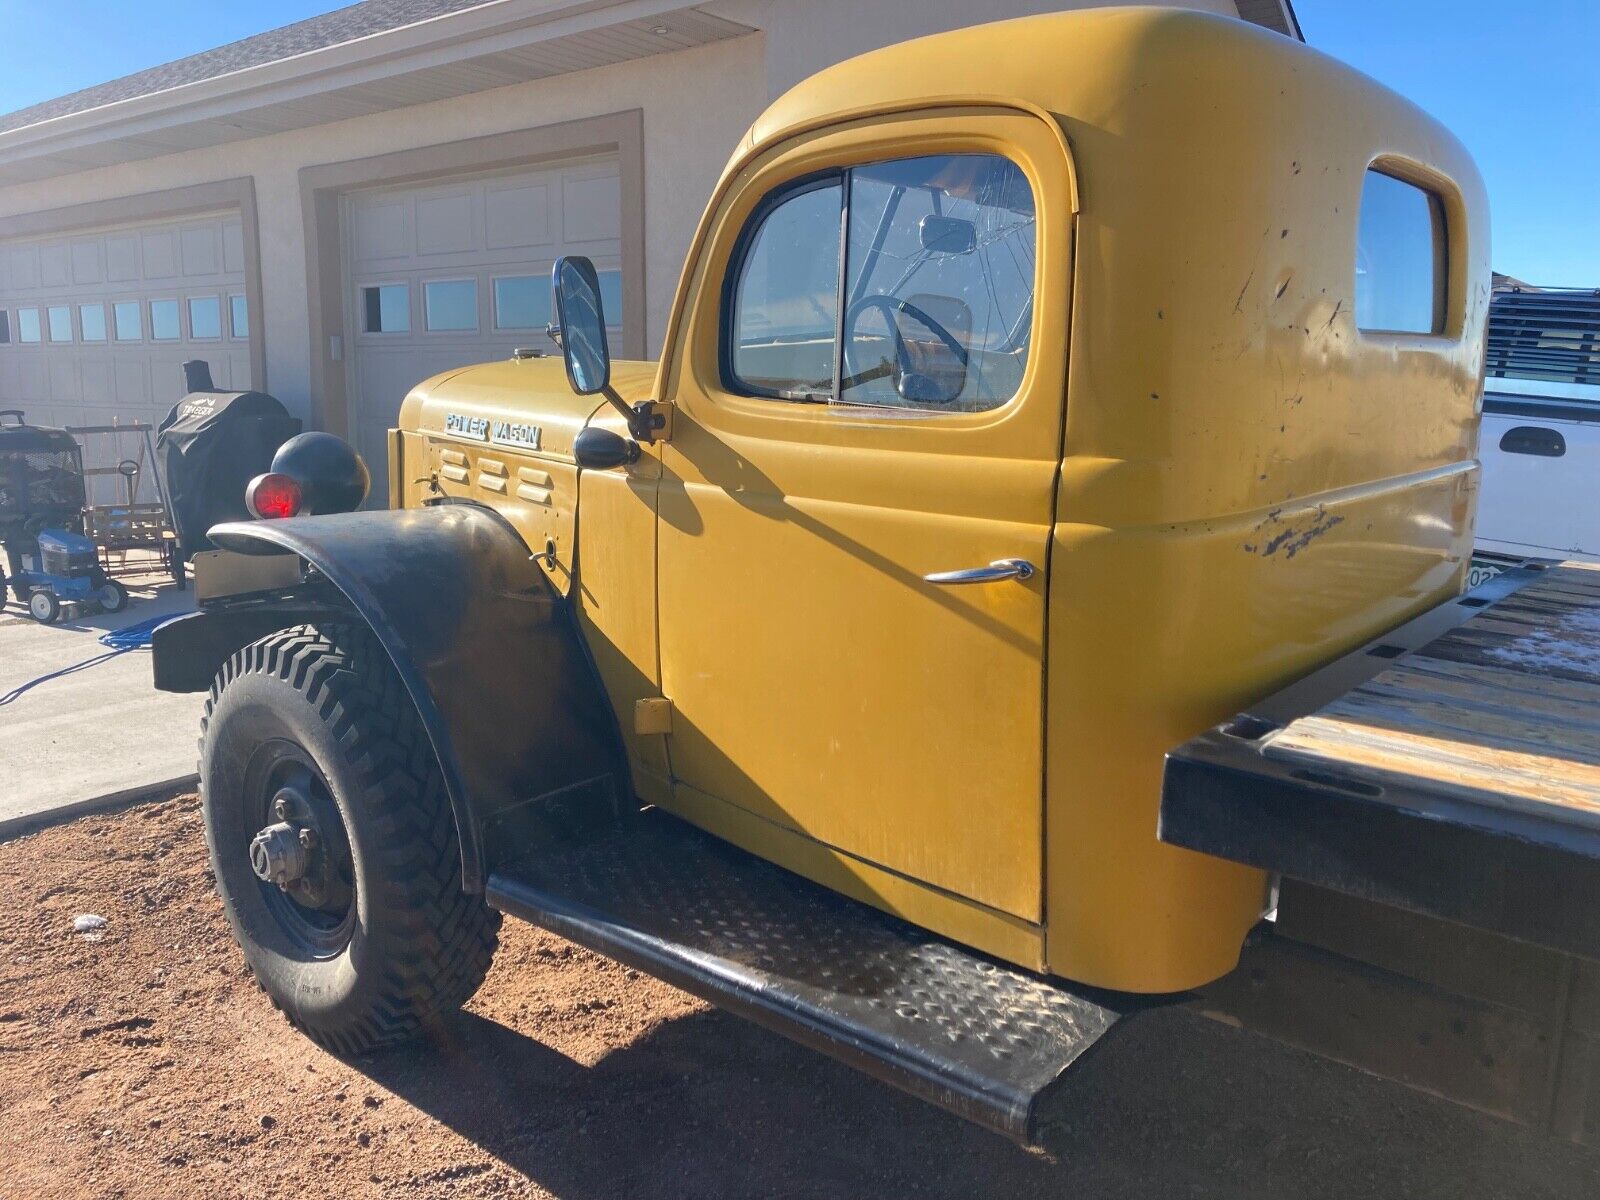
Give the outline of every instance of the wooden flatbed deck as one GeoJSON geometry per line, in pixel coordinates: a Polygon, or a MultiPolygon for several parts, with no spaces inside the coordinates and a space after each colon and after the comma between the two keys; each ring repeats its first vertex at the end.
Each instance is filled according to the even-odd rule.
{"type": "Polygon", "coordinates": [[[1541,562],[1510,571],[1329,665],[1168,755],[1160,835],[1164,841],[1281,872],[1289,877],[1600,959],[1600,566],[1541,562]]]}

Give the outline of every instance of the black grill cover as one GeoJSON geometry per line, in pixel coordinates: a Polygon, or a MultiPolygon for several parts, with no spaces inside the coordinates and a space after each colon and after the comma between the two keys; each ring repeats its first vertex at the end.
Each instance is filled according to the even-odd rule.
{"type": "Polygon", "coordinates": [[[261,392],[194,391],[182,399],[158,426],[157,449],[166,477],[174,527],[183,557],[214,548],[205,534],[213,525],[226,521],[251,519],[243,499],[248,480],[269,470],[273,456],[282,443],[301,432],[301,425],[276,398],[261,392]]]}

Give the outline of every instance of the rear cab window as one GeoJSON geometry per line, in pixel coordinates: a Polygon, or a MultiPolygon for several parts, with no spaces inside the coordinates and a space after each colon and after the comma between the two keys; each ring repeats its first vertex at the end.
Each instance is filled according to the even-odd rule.
{"type": "Polygon", "coordinates": [[[1359,211],[1355,273],[1355,313],[1357,326],[1365,332],[1442,334],[1446,326],[1448,251],[1443,203],[1436,194],[1376,168],[1366,172],[1359,211]]]}

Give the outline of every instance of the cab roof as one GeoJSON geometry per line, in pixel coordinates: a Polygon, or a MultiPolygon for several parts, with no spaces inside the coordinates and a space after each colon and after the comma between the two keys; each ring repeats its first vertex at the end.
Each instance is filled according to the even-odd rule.
{"type": "Polygon", "coordinates": [[[1020,101],[1118,136],[1136,134],[1142,126],[1216,127],[1218,120],[1249,121],[1277,110],[1311,123],[1338,121],[1352,98],[1431,145],[1463,154],[1452,135],[1405,98],[1351,68],[1294,40],[1236,18],[1167,7],[1142,6],[1089,9],[1011,19],[915,39],[845,60],[802,81],[772,104],[750,129],[742,148],[753,151],[796,131],[865,113],[951,101],[1020,101]]]}
{"type": "Polygon", "coordinates": [[[786,153],[833,124],[917,111],[993,105],[1022,109],[1061,129],[1071,158],[1072,191],[1037,196],[1043,220],[1071,219],[1073,288],[1066,438],[1067,456],[1140,478],[1104,521],[1174,522],[1245,511],[1417,471],[1452,470],[1472,458],[1490,279],[1487,197],[1476,166],[1454,135],[1408,100],[1325,54],[1237,19],[1168,7],[1091,8],[987,24],[895,45],[840,63],[797,85],[756,120],[723,179],[729,189],[755,160],[786,153]],[[1363,330],[1355,323],[1358,223],[1366,177],[1376,170],[1429,192],[1442,212],[1446,318],[1434,334],[1395,337],[1363,330]]]}

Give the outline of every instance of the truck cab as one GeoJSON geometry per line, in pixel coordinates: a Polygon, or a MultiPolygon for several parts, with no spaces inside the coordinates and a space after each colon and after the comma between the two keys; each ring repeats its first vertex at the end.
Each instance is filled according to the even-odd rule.
{"type": "MultiPolygon", "coordinates": [[[[1231,20],[1185,12],[1111,8],[989,24],[866,54],[820,73],[781,98],[748,130],[692,241],[658,363],[610,362],[598,288],[579,262],[557,266],[564,357],[523,357],[436,377],[414,388],[390,437],[389,510],[239,523],[212,532],[233,557],[275,557],[289,565],[269,589],[223,560],[199,584],[203,613],[161,631],[156,674],[163,687],[211,686],[202,781],[220,886],[256,973],[312,1036],[356,1048],[404,1036],[475,986],[492,950],[497,908],[579,937],[604,925],[608,949],[776,1023],[772,997],[825,1048],[858,1044],[815,979],[766,946],[758,986],[595,912],[638,882],[618,864],[682,851],[703,880],[745,863],[886,917],[875,946],[939,945],[974,980],[998,970],[1042,1005],[1094,1030],[1141,997],[1169,996],[1225,976],[1270,902],[1269,874],[1156,838],[1164,754],[1291,680],[1456,595],[1471,554],[1488,295],[1487,208],[1481,178],[1456,138],[1397,95],[1308,48],[1231,20]],[[398,1017],[374,1015],[383,998],[318,983],[268,920],[287,904],[314,913],[301,940],[329,962],[351,953],[340,931],[374,918],[352,896],[378,819],[425,812],[427,837],[452,836],[428,895],[450,897],[444,945],[471,944],[428,987],[442,999],[398,1017]],[[645,810],[691,842],[633,840],[602,872],[550,815],[645,810]],[[307,713],[405,707],[399,726],[354,737],[365,775],[307,713]],[[252,769],[263,745],[294,741],[303,751],[252,769]],[[292,848],[355,847],[331,868],[292,848]]],[[[949,1104],[1027,1139],[1032,1104],[949,1104]]],[[[891,1075],[949,1089],[950,1065],[897,1060],[891,1075]]]]}
{"type": "MultiPolygon", "coordinates": [[[[1456,141],[1409,105],[1323,57],[1233,23],[1178,13],[1084,12],[981,27],[863,55],[800,85],[755,124],[723,175],[693,244],[659,366],[618,365],[617,389],[670,412],[670,431],[620,471],[572,471],[551,502],[577,515],[549,575],[570,594],[616,705],[639,795],[768,858],[1005,959],[1109,988],[1174,992],[1226,973],[1266,900],[1264,876],[1160,845],[1153,836],[1163,751],[1275,686],[1459,590],[1470,541],[1488,257],[1481,182],[1456,141]],[[958,586],[937,577],[1004,561],[1029,572],[958,586]],[[639,704],[670,706],[663,732],[637,733],[639,704]]],[[[401,409],[397,508],[428,499],[418,480],[456,465],[443,494],[486,501],[518,520],[491,488],[518,455],[451,435],[451,415],[503,420],[543,409],[546,435],[572,397],[556,361],[491,366],[425,385],[401,409]]],[[[548,518],[532,510],[528,543],[542,546],[548,518]]]]}

